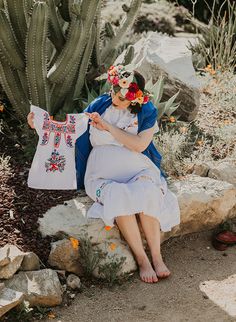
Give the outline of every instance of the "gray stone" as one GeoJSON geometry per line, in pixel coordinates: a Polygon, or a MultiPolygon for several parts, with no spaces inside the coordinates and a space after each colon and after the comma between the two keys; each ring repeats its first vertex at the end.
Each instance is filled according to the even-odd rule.
{"type": "Polygon", "coordinates": [[[67,277],[66,284],[67,282],[67,286],[68,286],[72,289],[80,289],[81,287],[81,282],[79,277],[73,274],[71,274],[67,277]]]}
{"type": "Polygon", "coordinates": [[[74,238],[79,239],[84,236],[85,232],[87,232],[89,237],[92,236],[91,240],[92,244],[98,244],[108,239],[113,238],[120,238],[119,230],[115,225],[111,230],[107,231],[104,228],[104,224],[102,219],[86,218],[87,211],[93,202],[86,194],[82,189],[82,193],[78,197],[73,199],[66,202],[67,205],[59,205],[50,209],[44,214],[43,218],[39,218],[39,230],[43,236],[52,235],[57,235],[57,233],[61,231],[74,238]]]}
{"type": "Polygon", "coordinates": [[[208,174],[210,167],[208,164],[203,163],[201,164],[194,165],[193,173],[199,176],[203,177],[207,177],[208,175],[208,174]]]}
{"type": "MultiPolygon", "coordinates": [[[[137,268],[137,264],[131,251],[127,243],[123,242],[120,240],[115,239],[111,239],[111,240],[104,242],[101,244],[97,245],[98,248],[104,252],[108,252],[105,258],[101,260],[99,265],[102,265],[110,263],[114,261],[116,259],[120,261],[121,257],[125,257],[125,260],[120,271],[118,272],[118,276],[135,271],[137,268]]],[[[100,273],[99,274],[99,269],[100,268],[96,267],[93,272],[93,276],[101,278],[105,277],[100,273]]]]}
{"type": "Polygon", "coordinates": [[[235,185],[236,187],[236,166],[228,162],[222,162],[217,165],[213,167],[209,170],[208,177],[218,180],[223,181],[225,181],[235,185]]]}
{"type": "Polygon", "coordinates": [[[55,267],[61,270],[66,270],[66,271],[74,273],[80,276],[81,276],[83,271],[81,265],[79,261],[79,253],[77,249],[74,249],[69,239],[64,239],[51,243],[51,251],[49,255],[48,262],[52,267],[55,267]]]}
{"type": "Polygon", "coordinates": [[[170,189],[177,195],[179,203],[181,215],[181,223],[172,228],[171,232],[165,232],[163,241],[172,236],[176,236],[199,231],[208,230],[215,227],[219,224],[228,219],[236,217],[236,189],[232,184],[225,182],[215,180],[210,178],[200,177],[196,175],[187,175],[185,179],[173,181],[170,185],[170,189]]]}
{"type": "Polygon", "coordinates": [[[7,244],[2,248],[0,250],[0,258],[2,258],[2,263],[4,263],[4,259],[6,264],[4,266],[0,267],[0,279],[8,279],[12,277],[18,270],[20,267],[24,257],[24,253],[22,252],[14,245],[7,244]],[[8,260],[9,258],[10,262],[8,260]]]}
{"type": "Polygon", "coordinates": [[[14,275],[12,279],[6,281],[5,284],[7,288],[10,288],[16,291],[24,293],[25,297],[25,300],[29,302],[32,307],[37,305],[41,306],[45,306],[49,307],[54,306],[61,304],[62,300],[62,290],[60,282],[57,273],[51,269],[45,269],[37,271],[25,272],[22,271],[14,275]]]}
{"type": "Polygon", "coordinates": [[[25,271],[29,271],[38,270],[40,269],[40,265],[39,258],[35,253],[31,252],[26,252],[28,253],[25,253],[20,269],[20,270],[25,271]]]}
{"type": "MultiPolygon", "coordinates": [[[[186,47],[191,43],[195,43],[197,38],[191,38],[171,37],[153,32],[149,32],[146,38],[142,38],[134,44],[134,58],[132,61],[132,66],[144,76],[147,82],[151,77],[155,83],[162,74],[164,77],[164,89],[162,101],[165,101],[176,93],[180,88],[180,92],[175,102],[181,102],[180,105],[173,115],[179,114],[181,116],[178,120],[191,121],[196,117],[199,108],[200,100],[200,83],[196,76],[192,61],[192,52],[186,47]]],[[[121,63],[125,54],[125,50],[116,60],[113,64],[121,63]]]]}
{"type": "Polygon", "coordinates": [[[7,312],[13,308],[18,305],[22,302],[24,298],[24,294],[21,292],[16,291],[8,288],[2,288],[4,289],[0,289],[0,317],[1,317],[7,312]]]}

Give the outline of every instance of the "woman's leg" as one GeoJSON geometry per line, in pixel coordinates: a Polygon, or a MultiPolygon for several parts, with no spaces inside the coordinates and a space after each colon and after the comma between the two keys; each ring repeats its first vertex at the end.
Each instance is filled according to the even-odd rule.
{"type": "Polygon", "coordinates": [[[143,212],[139,214],[141,224],[151,253],[154,268],[158,277],[166,277],[170,275],[170,272],[164,263],[161,255],[160,244],[160,224],[158,220],[157,219],[147,215],[146,216],[143,212]]]}
{"type": "Polygon", "coordinates": [[[119,216],[115,217],[116,222],[122,234],[129,245],[131,249],[134,254],[140,270],[140,275],[141,279],[145,282],[153,283],[158,281],[155,271],[154,271],[145,251],[143,246],[141,237],[137,221],[135,215],[125,215],[123,216],[119,216]]]}

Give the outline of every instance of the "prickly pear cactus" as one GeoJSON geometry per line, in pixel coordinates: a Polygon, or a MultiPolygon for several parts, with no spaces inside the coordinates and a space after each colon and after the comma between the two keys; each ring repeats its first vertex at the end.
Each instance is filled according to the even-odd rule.
{"type": "MultiPolygon", "coordinates": [[[[0,82],[10,101],[18,117],[24,120],[29,110],[31,103],[45,109],[52,115],[67,113],[82,109],[79,104],[81,96],[86,96],[86,85],[104,72],[116,59],[120,44],[127,31],[133,23],[143,0],[132,0],[130,6],[124,9],[124,22],[118,31],[114,32],[111,25],[106,23],[102,26],[101,17],[101,11],[103,7],[103,0],[0,0],[0,82]],[[107,36],[106,40],[102,35],[105,29],[107,36]]],[[[130,47],[126,53],[124,63],[129,64],[133,57],[133,51],[130,47]]]]}

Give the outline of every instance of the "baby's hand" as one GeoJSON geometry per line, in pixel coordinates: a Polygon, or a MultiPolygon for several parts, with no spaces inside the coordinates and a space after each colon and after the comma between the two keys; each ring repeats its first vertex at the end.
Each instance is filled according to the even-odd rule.
{"type": "Polygon", "coordinates": [[[34,112],[30,112],[27,116],[27,121],[30,127],[33,129],[35,128],[33,120],[34,120],[34,112]]]}

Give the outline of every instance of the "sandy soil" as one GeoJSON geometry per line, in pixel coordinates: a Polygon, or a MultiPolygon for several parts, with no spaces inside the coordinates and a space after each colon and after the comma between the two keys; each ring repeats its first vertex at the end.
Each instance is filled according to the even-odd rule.
{"type": "MultiPolygon", "coordinates": [[[[167,279],[154,284],[148,284],[140,281],[138,272],[135,272],[131,279],[121,286],[116,285],[113,289],[101,288],[97,286],[88,288],[84,288],[82,293],[78,293],[70,306],[53,308],[56,318],[52,321],[63,322],[85,322],[89,321],[96,322],[101,321],[146,322],[151,321],[166,322],[177,322],[192,321],[197,322],[212,321],[217,322],[232,321],[236,321],[236,316],[231,316],[206,296],[199,288],[200,283],[210,280],[223,280],[236,273],[236,245],[230,247],[225,251],[218,251],[213,248],[211,244],[211,231],[198,233],[170,239],[162,244],[162,252],[165,260],[173,275],[167,279]]],[[[234,300],[236,305],[236,297],[234,300]]]]}

